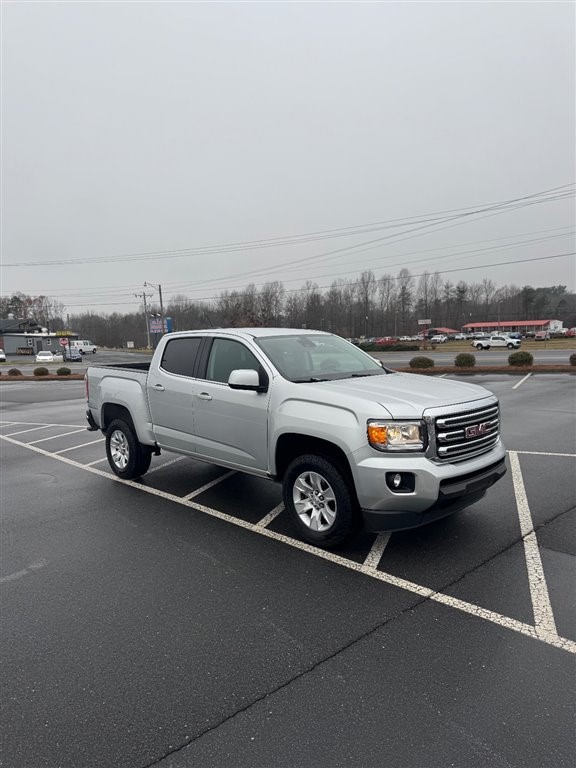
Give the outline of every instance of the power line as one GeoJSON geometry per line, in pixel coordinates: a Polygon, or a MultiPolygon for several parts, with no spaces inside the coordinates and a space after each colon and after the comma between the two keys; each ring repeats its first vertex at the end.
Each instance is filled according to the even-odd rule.
{"type": "MultiPolygon", "coordinates": [[[[546,256],[497,262],[489,264],[477,265],[466,267],[459,267],[451,269],[447,269],[439,271],[440,275],[480,269],[484,269],[490,267],[550,260],[576,255],[576,251],[546,256]]],[[[214,301],[221,297],[217,295],[193,298],[191,302],[214,301]]],[[[92,304],[91,306],[118,306],[119,302],[104,302],[92,304]]],[[[303,287],[292,289],[285,289],[284,293],[295,293],[302,292],[303,287]]],[[[315,290],[325,290],[331,288],[331,284],[326,285],[315,286],[315,290]]],[[[421,277],[426,273],[421,273],[410,276],[415,279],[421,277]]],[[[72,307],[77,306],[85,306],[85,302],[81,304],[71,304],[66,306],[72,307]]],[[[357,285],[361,282],[357,279],[348,285],[357,285]]],[[[396,280],[402,279],[398,276],[391,276],[391,279],[396,280]]],[[[124,305],[129,304],[135,304],[135,302],[120,302],[124,305]]]]}
{"type": "MultiPolygon", "coordinates": [[[[145,252],[79,259],[62,259],[46,261],[33,261],[17,263],[5,263],[3,267],[15,267],[77,265],[156,259],[164,260],[189,256],[210,255],[297,244],[325,238],[325,236],[338,237],[346,237],[386,228],[407,226],[416,223],[424,225],[400,234],[405,234],[422,229],[426,229],[451,220],[473,216],[479,213],[499,209],[514,210],[525,205],[542,203],[573,196],[572,183],[522,197],[492,203],[481,206],[456,209],[447,212],[452,216],[441,213],[400,219],[393,219],[371,225],[360,225],[333,230],[327,230],[282,238],[273,238],[175,250],[145,252]],[[425,216],[433,217],[439,215],[436,219],[425,218],[425,216]],[[368,229],[374,225],[374,230],[368,229]]],[[[380,238],[353,246],[349,246],[348,249],[397,236],[391,235],[386,238],[380,238]]],[[[328,253],[317,256],[332,255],[328,253]]]]}
{"type": "MultiPolygon", "coordinates": [[[[466,250],[440,255],[435,255],[430,257],[407,260],[406,256],[433,253],[444,250],[444,247],[438,247],[384,257],[391,258],[403,259],[399,262],[386,264],[387,269],[397,266],[405,266],[424,262],[458,258],[466,256],[494,251],[503,251],[565,237],[571,237],[574,233],[574,229],[569,231],[543,237],[527,239],[505,244],[500,244],[487,247],[466,250]]],[[[85,298],[87,302],[92,302],[101,297],[108,297],[112,293],[117,293],[118,298],[131,295],[133,286],[126,286],[122,288],[100,290],[96,293],[74,293],[72,297],[76,299],[85,298]]],[[[356,268],[342,272],[331,272],[330,277],[338,277],[365,271],[368,265],[364,263],[364,271],[356,268]]],[[[503,238],[494,238],[468,243],[470,245],[479,244],[487,242],[498,242],[504,239],[509,239],[515,235],[510,235],[503,238]]],[[[186,282],[175,284],[173,290],[184,289],[188,286],[197,284],[186,282]]],[[[221,290],[232,290],[246,286],[244,285],[222,286],[221,290]]],[[[450,247],[455,248],[467,245],[466,243],[450,247]]],[[[560,228],[555,228],[551,230],[542,230],[542,232],[555,231],[560,228]]],[[[292,278],[284,282],[293,282],[298,278],[292,278]]],[[[309,279],[322,276],[307,275],[309,279]]],[[[255,287],[260,287],[266,283],[257,283],[255,287]]],[[[65,297],[60,294],[57,298],[65,300],[65,297]]],[[[383,257],[376,258],[379,262],[383,257]]],[[[526,235],[533,234],[527,231],[526,235]]],[[[518,237],[523,234],[519,232],[518,237]]]]}

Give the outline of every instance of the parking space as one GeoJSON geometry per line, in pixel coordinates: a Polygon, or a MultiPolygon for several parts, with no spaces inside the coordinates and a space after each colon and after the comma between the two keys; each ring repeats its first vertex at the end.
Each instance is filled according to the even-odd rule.
{"type": "MultiPolygon", "coordinates": [[[[557,452],[534,450],[539,443],[530,443],[525,454],[520,447],[512,452],[519,467],[519,476],[510,473],[482,500],[469,509],[424,528],[377,537],[365,532],[329,554],[299,542],[283,512],[280,485],[169,453],[154,457],[149,472],[140,480],[126,484],[141,491],[156,494],[277,538],[322,557],[344,562],[373,576],[381,574],[392,583],[402,584],[422,593],[444,593],[496,614],[512,618],[528,626],[534,623],[534,606],[530,588],[517,495],[519,484],[529,500],[529,530],[541,527],[548,542],[555,525],[562,526],[560,513],[568,513],[576,505],[572,471],[576,454],[569,428],[563,431],[557,452]]],[[[502,402],[505,441],[508,422],[523,434],[523,445],[530,428],[539,433],[542,414],[569,414],[574,379],[566,376],[533,377],[520,393],[517,377],[477,376],[470,378],[497,393],[502,402]],[[530,425],[517,421],[512,401],[530,404],[530,425]],[[554,390],[554,408],[550,408],[549,390],[554,390]]],[[[1,423],[0,433],[6,440],[56,458],[67,459],[80,469],[114,477],[105,459],[103,436],[88,432],[82,425],[15,422],[1,423]]],[[[564,639],[576,641],[574,600],[564,600],[563,593],[574,577],[574,546],[567,553],[545,548],[540,558],[552,584],[550,600],[562,615],[560,625],[565,628],[564,639]]],[[[562,645],[562,635],[557,639],[547,638],[562,645]]]]}
{"type": "MultiPolygon", "coordinates": [[[[203,765],[308,765],[279,760],[272,740],[264,737],[255,762],[241,745],[238,761],[223,758],[211,735],[214,728],[228,745],[255,728],[262,734],[262,718],[280,740],[277,706],[285,708],[291,723],[283,735],[290,741],[300,717],[293,697],[304,680],[283,691],[289,680],[310,674],[320,702],[334,695],[333,679],[348,679],[362,644],[379,645],[394,655],[393,643],[403,643],[410,649],[401,666],[416,658],[421,637],[437,642],[439,633],[451,638],[457,666],[467,654],[474,659],[478,642],[487,641],[496,684],[512,689],[505,677],[513,654],[542,665],[534,674],[547,690],[547,669],[561,663],[559,653],[572,662],[576,653],[576,527],[573,376],[532,376],[515,389],[519,377],[474,376],[471,380],[493,390],[501,399],[504,438],[509,451],[509,473],[475,506],[424,528],[390,534],[359,534],[354,541],[328,553],[296,539],[283,510],[280,487],[270,482],[168,453],[153,458],[150,471],[139,481],[121,481],[112,474],[106,462],[102,435],[84,430],[81,398],[72,406],[50,404],[51,420],[28,422],[24,408],[11,405],[0,425],[0,444],[10,472],[17,463],[49,483],[78,485],[78,507],[66,514],[88,517],[86,523],[105,561],[117,556],[146,581],[155,578],[144,562],[132,565],[127,528],[141,534],[151,570],[165,561],[161,590],[184,589],[181,578],[200,589],[194,608],[207,616],[234,611],[235,620],[219,629],[256,650],[253,659],[234,649],[235,662],[216,651],[224,675],[235,676],[234,663],[248,664],[259,683],[251,686],[237,681],[240,697],[202,671],[193,685],[207,687],[229,713],[219,721],[208,704],[205,728],[199,712],[190,716],[195,725],[176,729],[164,744],[166,766],[203,765]],[[262,590],[268,593],[266,625],[254,625],[262,590]],[[317,675],[316,666],[325,663],[332,668],[329,690],[317,675]],[[172,536],[176,562],[169,563],[166,536],[172,536]],[[285,660],[272,664],[265,651],[266,644],[285,660]],[[262,584],[256,563],[266,563],[266,587],[262,584]],[[271,695],[269,715],[261,712],[261,702],[271,695]],[[347,606],[339,629],[334,626],[341,606],[347,606]],[[185,744],[197,741],[187,763],[185,744]],[[238,619],[238,605],[245,605],[245,621],[238,619]],[[182,575],[181,567],[190,568],[190,580],[182,575]],[[212,590],[216,605],[201,589],[212,590]],[[508,662],[499,656],[504,643],[508,662]],[[97,497],[87,500],[88,489],[97,497]]],[[[38,540],[23,552],[9,552],[9,573],[2,569],[1,584],[35,577],[35,565],[49,560],[38,540]]],[[[189,637],[185,642],[195,659],[211,652],[207,638],[198,643],[189,637]]],[[[349,747],[363,766],[379,764],[372,753],[349,747]]],[[[448,762],[430,761],[426,763],[483,765],[480,748],[475,763],[450,758],[450,749],[442,753],[448,762]]],[[[562,747],[550,765],[563,766],[570,751],[562,747]]],[[[319,757],[317,765],[353,764],[319,757]]],[[[561,723],[566,723],[568,701],[562,697],[561,723]]],[[[514,759],[502,758],[493,765],[521,765],[514,759]]],[[[51,534],[59,542],[66,526],[51,534]]],[[[170,730],[169,720],[160,716],[161,727],[170,730]]],[[[80,558],[74,549],[66,549],[67,557],[80,558]]],[[[377,691],[366,682],[369,698],[377,691]]],[[[318,720],[321,733],[329,726],[318,720]]],[[[181,592],[182,605],[191,599],[181,592]]],[[[412,686],[422,685],[410,674],[412,686]]],[[[86,548],[81,535],[76,546],[86,548]]],[[[147,714],[141,728],[150,727],[147,714]]],[[[359,680],[347,681],[354,690],[359,680]]],[[[121,764],[144,765],[143,760],[121,764]]]]}

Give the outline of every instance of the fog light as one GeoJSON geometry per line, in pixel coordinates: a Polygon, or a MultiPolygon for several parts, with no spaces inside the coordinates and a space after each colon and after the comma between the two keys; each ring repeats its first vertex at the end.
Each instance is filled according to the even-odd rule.
{"type": "Polygon", "coordinates": [[[413,493],[415,489],[415,475],[410,472],[395,473],[391,472],[386,473],[386,482],[389,489],[396,493],[413,493]]]}

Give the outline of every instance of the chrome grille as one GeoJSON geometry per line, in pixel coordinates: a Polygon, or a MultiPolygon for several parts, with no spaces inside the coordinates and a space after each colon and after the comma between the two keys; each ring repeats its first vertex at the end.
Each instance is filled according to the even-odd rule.
{"type": "Polygon", "coordinates": [[[497,402],[484,407],[459,413],[436,417],[435,422],[436,446],[437,461],[445,463],[462,461],[484,453],[490,451],[499,439],[499,406],[497,402]]]}

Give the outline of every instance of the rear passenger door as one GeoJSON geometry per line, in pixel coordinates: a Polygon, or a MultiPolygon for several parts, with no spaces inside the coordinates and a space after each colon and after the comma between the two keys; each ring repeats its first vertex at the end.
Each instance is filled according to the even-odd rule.
{"type": "Polygon", "coordinates": [[[268,468],[268,406],[270,398],[270,372],[259,358],[241,340],[216,337],[202,355],[205,361],[195,383],[195,396],[194,401],[196,449],[203,457],[222,464],[248,468],[265,473],[268,468]],[[267,392],[232,390],[227,383],[231,371],[237,369],[253,369],[259,372],[262,383],[268,383],[267,392]]]}
{"type": "Polygon", "coordinates": [[[199,359],[199,354],[205,338],[201,336],[175,337],[166,343],[158,368],[150,369],[148,380],[148,396],[155,436],[158,444],[162,447],[188,453],[195,452],[194,425],[194,376],[199,359]]]}

